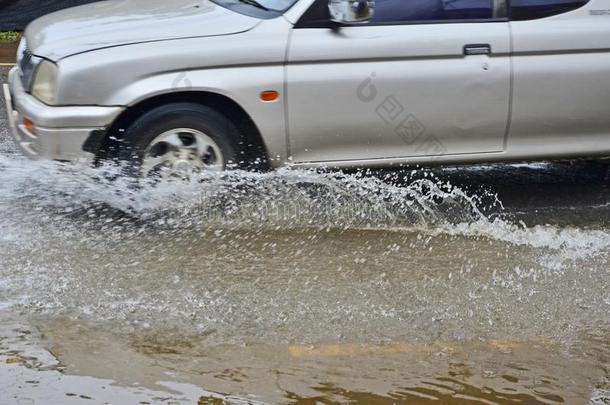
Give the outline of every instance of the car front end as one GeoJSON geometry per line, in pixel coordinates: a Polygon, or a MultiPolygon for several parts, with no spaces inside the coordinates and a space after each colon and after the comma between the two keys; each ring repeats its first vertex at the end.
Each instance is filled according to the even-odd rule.
{"type": "MultiPolygon", "coordinates": [[[[205,67],[213,57],[210,53],[219,38],[236,36],[257,26],[262,19],[235,12],[206,0],[177,0],[171,3],[161,0],[133,0],[129,2],[112,0],[72,8],[47,15],[34,21],[27,27],[18,50],[16,66],[10,71],[7,84],[2,85],[8,113],[10,129],[22,152],[29,158],[61,161],[94,160],[97,156],[101,134],[106,134],[123,112],[140,99],[155,96],[143,88],[134,98],[122,97],[129,85],[165,74],[181,74],[194,66],[205,67]],[[207,58],[199,52],[188,51],[187,45],[201,40],[202,47],[209,47],[207,58]],[[178,55],[153,62],[153,58],[164,50],[176,51],[178,55]],[[197,57],[195,62],[184,60],[197,57]]],[[[170,83],[162,91],[171,93],[177,89],[170,83]]],[[[225,57],[230,58],[232,53],[224,52],[225,57]]]]}
{"type": "Polygon", "coordinates": [[[9,72],[8,83],[2,86],[7,109],[9,126],[18,146],[26,156],[35,159],[47,159],[63,161],[92,160],[93,154],[84,150],[85,143],[96,131],[105,130],[124,109],[120,107],[83,106],[61,105],[56,101],[56,88],[59,71],[58,65],[52,61],[33,54],[28,47],[25,37],[18,50],[17,65],[9,72]]]}

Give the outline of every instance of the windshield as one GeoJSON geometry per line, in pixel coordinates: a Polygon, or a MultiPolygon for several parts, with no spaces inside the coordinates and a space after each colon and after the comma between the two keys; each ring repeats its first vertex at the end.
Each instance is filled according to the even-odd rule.
{"type": "Polygon", "coordinates": [[[230,10],[258,18],[273,18],[279,16],[289,9],[292,5],[299,0],[211,0],[215,3],[230,10]]]}
{"type": "Polygon", "coordinates": [[[296,1],[297,0],[258,0],[258,2],[265,6],[267,8],[271,10],[279,11],[283,12],[289,9],[296,1]]]}

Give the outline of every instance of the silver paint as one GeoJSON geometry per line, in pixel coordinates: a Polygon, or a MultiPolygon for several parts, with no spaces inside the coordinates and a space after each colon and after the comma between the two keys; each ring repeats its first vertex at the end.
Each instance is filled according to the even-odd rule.
{"type": "MultiPolygon", "coordinates": [[[[109,127],[123,110],[155,96],[185,91],[215,93],[233,100],[245,110],[260,131],[273,165],[364,167],[405,164],[454,163],[610,156],[610,51],[610,26],[603,18],[591,19],[590,10],[610,9],[610,0],[593,0],[580,10],[541,20],[511,22],[430,24],[302,29],[293,27],[313,0],[300,0],[280,18],[261,20],[237,14],[205,0],[181,0],[173,3],[139,0],[128,2],[108,1],[52,14],[33,23],[25,32],[33,54],[58,62],[57,106],[46,106],[20,90],[14,79],[11,86],[17,116],[31,118],[39,128],[53,128],[62,151],[72,131],[79,130],[78,145],[90,130],[109,127]],[[491,44],[491,55],[463,56],[463,47],[468,44],[491,44]],[[268,90],[280,91],[280,102],[261,103],[260,92],[268,90]],[[362,96],[361,91],[375,88],[373,93],[362,96]]],[[[63,152],[42,154],[64,159],[63,152]]],[[[70,156],[74,156],[74,141],[70,140],[70,156]]]]}

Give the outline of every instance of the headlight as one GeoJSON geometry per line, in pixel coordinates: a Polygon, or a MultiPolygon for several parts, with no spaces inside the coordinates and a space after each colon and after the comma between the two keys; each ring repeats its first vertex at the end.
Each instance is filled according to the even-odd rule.
{"type": "Polygon", "coordinates": [[[32,88],[32,95],[34,96],[44,103],[51,105],[55,104],[55,97],[57,74],[57,65],[47,60],[43,60],[36,69],[34,82],[32,88]]]}

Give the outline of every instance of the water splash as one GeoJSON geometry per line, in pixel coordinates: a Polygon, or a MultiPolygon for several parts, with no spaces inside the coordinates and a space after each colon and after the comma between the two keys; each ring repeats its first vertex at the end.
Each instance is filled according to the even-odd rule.
{"type": "Polygon", "coordinates": [[[579,323],[578,305],[597,308],[586,316],[594,321],[604,314],[603,297],[596,293],[582,300],[577,291],[565,291],[565,283],[583,283],[582,292],[607,274],[608,231],[514,224],[493,194],[468,193],[423,171],[382,174],[370,172],[347,173],[282,170],[271,173],[233,172],[135,188],[128,179],[115,179],[117,167],[96,168],[32,161],[8,156],[0,158],[0,197],[3,261],[1,294],[35,313],[85,317],[105,322],[118,321],[128,328],[173,328],[191,333],[214,334],[220,342],[254,335],[281,341],[299,336],[304,340],[355,335],[365,323],[390,336],[401,336],[405,324],[417,326],[411,333],[422,339],[438,334],[464,336],[464,324],[472,317],[470,338],[479,333],[497,333],[501,318],[506,333],[529,321],[527,312],[512,314],[515,298],[523,309],[536,304],[544,308],[544,321],[536,320],[532,334],[543,331],[562,332],[550,314],[560,305],[579,323]],[[564,294],[561,302],[539,292],[540,284],[553,285],[564,294]]]}
{"type": "MultiPolygon", "coordinates": [[[[234,229],[283,230],[304,228],[333,229],[401,230],[407,232],[483,237],[512,244],[564,253],[562,257],[575,259],[607,252],[610,248],[610,233],[602,229],[560,228],[552,225],[529,227],[522,223],[512,223],[504,213],[501,203],[493,193],[469,193],[437,178],[427,171],[398,172],[381,175],[370,172],[342,173],[284,169],[270,173],[231,172],[219,174],[205,174],[187,181],[172,181],[135,187],[133,181],[117,176],[121,169],[112,165],[97,168],[81,165],[67,165],[50,162],[33,162],[14,156],[1,156],[0,161],[0,205],[8,214],[1,221],[13,222],[18,218],[21,223],[37,227],[37,220],[55,221],[71,217],[64,225],[81,227],[83,219],[89,225],[145,224],[151,226],[179,229],[234,229]]],[[[14,238],[15,233],[3,233],[2,238],[14,238]]]]}
{"type": "Polygon", "coordinates": [[[291,227],[308,226],[337,227],[367,225],[382,227],[397,225],[430,226],[442,223],[468,222],[484,217],[478,206],[478,196],[469,196],[457,188],[426,178],[411,180],[409,175],[393,175],[380,179],[360,173],[346,174],[283,169],[272,173],[231,172],[220,174],[205,174],[187,181],[168,181],[161,184],[148,184],[136,188],[131,180],[115,177],[121,170],[115,166],[93,168],[2,157],[0,163],[4,170],[0,190],[3,197],[0,203],[6,204],[27,202],[51,209],[78,209],[105,206],[139,219],[152,220],[167,217],[205,222],[212,226],[237,226],[245,223],[249,228],[254,224],[291,227]]]}

